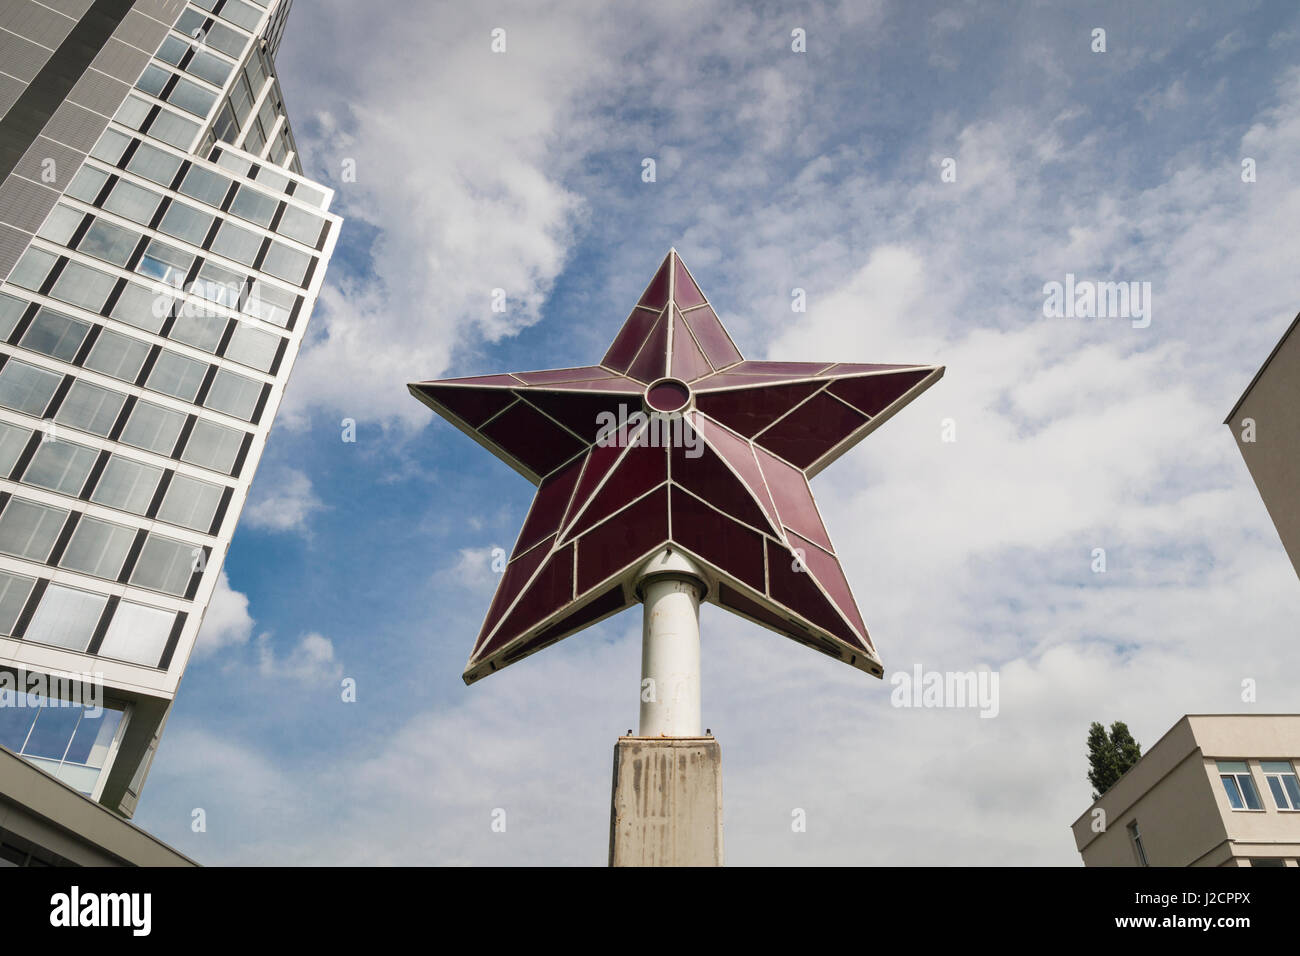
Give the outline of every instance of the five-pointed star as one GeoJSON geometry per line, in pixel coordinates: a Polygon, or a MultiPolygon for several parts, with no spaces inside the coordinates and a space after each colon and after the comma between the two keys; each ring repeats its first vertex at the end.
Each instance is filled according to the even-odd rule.
{"type": "Polygon", "coordinates": [[[807,481],[943,376],[942,366],[745,361],[674,249],[666,257],[599,365],[413,383],[411,393],[539,486],[462,677],[468,684],[638,602],[634,581],[639,568],[667,545],[686,553],[708,575],[706,600],[879,677],[884,673],[807,481]]]}

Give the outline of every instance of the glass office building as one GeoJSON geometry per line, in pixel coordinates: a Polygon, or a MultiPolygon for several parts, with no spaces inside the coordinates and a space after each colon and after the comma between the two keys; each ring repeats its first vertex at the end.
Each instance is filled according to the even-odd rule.
{"type": "Polygon", "coordinates": [[[0,679],[0,743],[124,816],[131,815],[189,656],[324,275],[341,221],[329,212],[332,191],[304,177],[273,62],[290,4],[285,0],[5,0],[0,7],[0,566],[0,675],[100,674],[103,706],[86,707],[48,693],[5,693],[0,679]]]}

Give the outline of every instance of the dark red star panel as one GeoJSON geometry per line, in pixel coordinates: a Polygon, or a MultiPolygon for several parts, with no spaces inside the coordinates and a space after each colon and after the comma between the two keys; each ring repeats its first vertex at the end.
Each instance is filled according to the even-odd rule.
{"type": "Polygon", "coordinates": [[[408,387],[416,397],[539,486],[468,663],[463,677],[468,684],[638,602],[634,580],[637,569],[667,544],[684,551],[707,572],[707,600],[876,676],[884,672],[809,486],[809,480],[941,377],[942,366],[746,361],[676,252],[670,251],[598,365],[415,383],[408,387]]]}

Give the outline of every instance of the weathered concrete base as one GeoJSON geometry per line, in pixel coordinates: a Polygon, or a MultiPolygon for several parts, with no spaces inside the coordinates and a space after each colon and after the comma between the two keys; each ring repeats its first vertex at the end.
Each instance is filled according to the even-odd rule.
{"type": "Polygon", "coordinates": [[[713,737],[619,737],[614,754],[609,866],[722,866],[723,860],[722,784],[720,747],[713,737]]]}

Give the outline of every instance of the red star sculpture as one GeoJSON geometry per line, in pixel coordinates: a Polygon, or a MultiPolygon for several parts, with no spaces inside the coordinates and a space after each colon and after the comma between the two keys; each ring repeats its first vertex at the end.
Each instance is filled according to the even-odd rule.
{"type": "Polygon", "coordinates": [[[413,383],[410,392],[539,487],[463,674],[467,685],[638,602],[634,580],[638,568],[667,545],[684,552],[708,573],[706,600],[879,677],[884,673],[809,487],[809,480],[941,377],[942,366],[745,361],[675,250],[666,257],[599,365],[413,383]]]}

